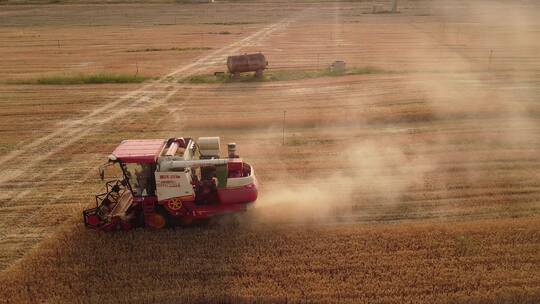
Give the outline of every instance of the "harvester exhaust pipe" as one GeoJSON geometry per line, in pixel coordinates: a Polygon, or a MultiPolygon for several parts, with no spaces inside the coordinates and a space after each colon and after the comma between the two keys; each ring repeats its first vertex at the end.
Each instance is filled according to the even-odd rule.
{"type": "Polygon", "coordinates": [[[177,142],[173,142],[168,149],[165,154],[167,156],[174,156],[179,147],[179,143],[177,142]]]}
{"type": "Polygon", "coordinates": [[[236,154],[236,143],[229,143],[227,144],[228,150],[228,157],[231,158],[236,158],[240,157],[236,154]]]}

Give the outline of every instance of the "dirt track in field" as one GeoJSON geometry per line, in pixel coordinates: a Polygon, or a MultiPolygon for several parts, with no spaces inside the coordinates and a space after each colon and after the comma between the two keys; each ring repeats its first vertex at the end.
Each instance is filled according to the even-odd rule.
{"type": "MultiPolygon", "coordinates": [[[[259,204],[244,219],[248,227],[286,226],[301,234],[304,225],[329,225],[366,223],[441,222],[435,229],[452,229],[453,222],[489,220],[487,227],[464,224],[465,230],[484,231],[492,224],[503,235],[505,230],[496,222],[512,223],[508,233],[520,233],[523,223],[537,223],[540,202],[540,124],[540,75],[539,7],[534,3],[448,1],[444,2],[408,1],[399,14],[372,14],[371,3],[272,4],[148,5],[145,10],[136,5],[71,5],[58,12],[54,6],[6,6],[5,18],[0,20],[0,56],[10,59],[0,62],[0,80],[32,78],[42,74],[101,72],[138,72],[159,78],[143,85],[25,86],[0,84],[0,165],[0,217],[0,267],[7,268],[6,278],[16,273],[22,285],[30,282],[15,262],[47,236],[53,235],[57,227],[92,202],[92,194],[100,188],[96,168],[122,139],[220,135],[223,142],[236,141],[241,155],[254,165],[262,186],[259,204]],[[189,75],[223,70],[227,54],[263,50],[274,69],[320,69],[340,58],[350,67],[375,67],[384,71],[376,74],[276,82],[221,84],[179,84],[176,80],[189,75]],[[168,49],[174,47],[207,47],[211,50],[188,51],[126,52],[151,48],[168,49]],[[243,23],[223,25],[235,10],[243,23]],[[94,35],[81,39],[90,30],[94,35]]],[[[515,266],[525,269],[524,285],[538,291],[538,273],[526,267],[537,260],[515,266]]],[[[540,241],[533,233],[523,246],[536,249],[540,241]]],[[[472,287],[472,283],[458,288],[457,297],[472,287]]],[[[240,296],[251,297],[255,289],[245,289],[240,296]]],[[[39,246],[27,259],[40,257],[39,246]]],[[[453,244],[459,233],[447,240],[453,244]]]]}

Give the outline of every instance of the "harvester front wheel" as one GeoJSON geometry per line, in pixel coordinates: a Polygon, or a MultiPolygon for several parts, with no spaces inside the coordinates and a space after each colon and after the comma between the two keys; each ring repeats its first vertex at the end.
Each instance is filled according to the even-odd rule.
{"type": "Polygon", "coordinates": [[[165,217],[159,213],[154,213],[147,215],[146,222],[147,226],[152,229],[160,229],[165,228],[167,223],[165,217]]]}

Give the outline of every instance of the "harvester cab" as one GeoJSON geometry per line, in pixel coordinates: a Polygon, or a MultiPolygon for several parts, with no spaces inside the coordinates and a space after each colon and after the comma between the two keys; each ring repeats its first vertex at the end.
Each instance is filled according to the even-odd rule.
{"type": "Polygon", "coordinates": [[[208,218],[227,213],[245,211],[247,206],[257,199],[257,181],[252,167],[241,159],[236,153],[236,146],[233,142],[228,145],[228,155],[224,158],[220,158],[220,142],[218,137],[202,137],[195,141],[189,138],[171,138],[167,140],[127,140],[122,142],[109,157],[109,163],[100,168],[100,175],[106,182],[104,191],[96,196],[96,206],[83,212],[85,225],[90,228],[108,231],[143,226],[151,228],[160,228],[208,218]],[[117,177],[108,180],[104,177],[108,171],[116,172],[117,177]]]}

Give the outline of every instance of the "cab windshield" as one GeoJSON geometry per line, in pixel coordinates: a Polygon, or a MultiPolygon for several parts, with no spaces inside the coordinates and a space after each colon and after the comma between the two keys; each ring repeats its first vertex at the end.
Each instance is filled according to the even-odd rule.
{"type": "Polygon", "coordinates": [[[134,196],[151,196],[155,195],[155,180],[154,173],[155,169],[153,164],[148,164],[131,163],[127,164],[123,164],[124,172],[125,174],[134,196]]]}

